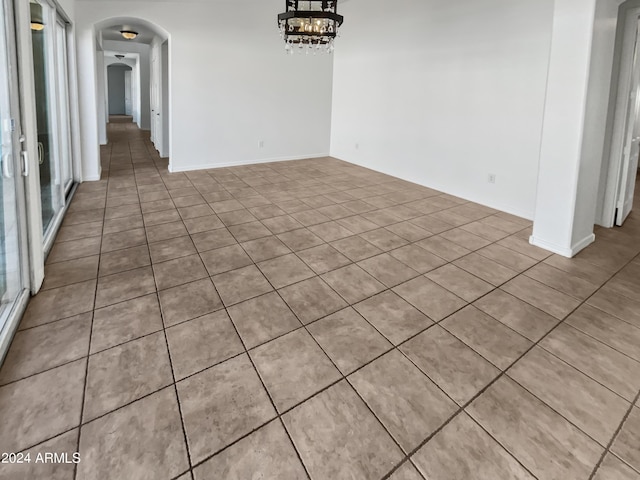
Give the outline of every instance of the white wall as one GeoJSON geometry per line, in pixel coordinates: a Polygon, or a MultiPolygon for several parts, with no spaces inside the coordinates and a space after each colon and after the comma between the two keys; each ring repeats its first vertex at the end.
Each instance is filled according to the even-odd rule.
{"type": "Polygon", "coordinates": [[[342,37],[336,42],[331,152],[334,156],[526,217],[533,217],[552,21],[553,0],[460,0],[449,2],[438,0],[411,1],[353,0],[341,6],[345,19],[342,37]],[[489,173],[497,175],[497,184],[488,183],[489,173]]]}
{"type": "MultiPolygon", "coordinates": [[[[285,8],[282,0],[262,0],[258,2],[242,2],[226,0],[209,3],[128,1],[85,1],[76,3],[76,22],[78,30],[87,31],[97,22],[110,18],[125,16],[146,19],[169,32],[170,82],[170,110],[172,114],[171,153],[171,167],[174,171],[205,168],[275,159],[301,158],[328,154],[331,122],[332,58],[328,56],[285,56],[283,43],[278,34],[276,16],[285,8]]],[[[93,164],[97,161],[91,149],[85,149],[85,163],[93,164]]],[[[90,84],[92,80],[81,75],[81,80],[90,84]]],[[[92,101],[85,95],[83,101],[92,101]]]]}
{"type": "Polygon", "coordinates": [[[58,5],[61,7],[64,12],[69,18],[72,24],[75,18],[75,5],[76,1],[74,0],[57,0],[58,5]]]}

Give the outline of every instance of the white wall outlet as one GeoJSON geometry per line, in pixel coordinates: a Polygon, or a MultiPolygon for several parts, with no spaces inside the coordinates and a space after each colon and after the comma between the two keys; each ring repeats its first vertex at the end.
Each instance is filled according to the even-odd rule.
{"type": "Polygon", "coordinates": [[[360,145],[359,143],[355,143],[355,149],[358,150],[359,150],[360,146],[360,145]]]}
{"type": "Polygon", "coordinates": [[[260,140],[259,143],[259,148],[264,148],[265,145],[265,141],[264,140],[260,140]]]}
{"type": "Polygon", "coordinates": [[[496,184],[496,174],[489,174],[488,177],[488,182],[491,184],[496,184]]]}

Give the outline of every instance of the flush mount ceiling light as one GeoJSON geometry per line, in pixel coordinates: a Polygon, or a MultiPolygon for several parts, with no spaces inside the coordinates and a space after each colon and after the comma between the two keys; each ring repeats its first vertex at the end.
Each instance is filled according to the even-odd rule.
{"type": "Polygon", "coordinates": [[[125,55],[120,54],[116,54],[115,57],[119,59],[121,59],[125,58],[125,55]]]}
{"type": "Polygon", "coordinates": [[[36,31],[40,31],[44,30],[45,26],[43,19],[43,10],[42,6],[36,3],[30,3],[31,30],[36,31]]]}
{"type": "Polygon", "coordinates": [[[138,32],[136,32],[128,30],[122,30],[124,31],[120,31],[121,35],[127,40],[132,40],[136,38],[139,35],[138,32]]]}
{"type": "Polygon", "coordinates": [[[334,42],[338,34],[338,29],[343,23],[344,17],[336,13],[338,0],[286,0],[286,12],[278,15],[278,22],[281,36],[284,40],[287,53],[302,52],[321,52],[332,53],[334,49],[334,42]]]}

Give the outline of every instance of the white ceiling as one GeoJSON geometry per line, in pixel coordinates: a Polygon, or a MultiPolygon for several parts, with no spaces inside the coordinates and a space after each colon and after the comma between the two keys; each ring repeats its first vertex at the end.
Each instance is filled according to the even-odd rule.
{"type": "Polygon", "coordinates": [[[121,23],[102,29],[102,36],[103,40],[125,41],[120,32],[123,30],[134,31],[140,33],[136,39],[127,41],[128,42],[150,44],[156,34],[149,28],[143,25],[135,23],[121,23]]]}

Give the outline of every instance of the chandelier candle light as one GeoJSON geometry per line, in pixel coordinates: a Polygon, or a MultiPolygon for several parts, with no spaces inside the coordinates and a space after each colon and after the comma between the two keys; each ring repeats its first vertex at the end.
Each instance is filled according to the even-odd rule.
{"type": "Polygon", "coordinates": [[[334,42],[338,34],[338,29],[342,25],[344,17],[336,13],[338,0],[286,0],[286,12],[278,14],[278,22],[281,36],[284,40],[287,53],[301,52],[312,53],[322,52],[332,53],[334,49],[334,42]]]}

